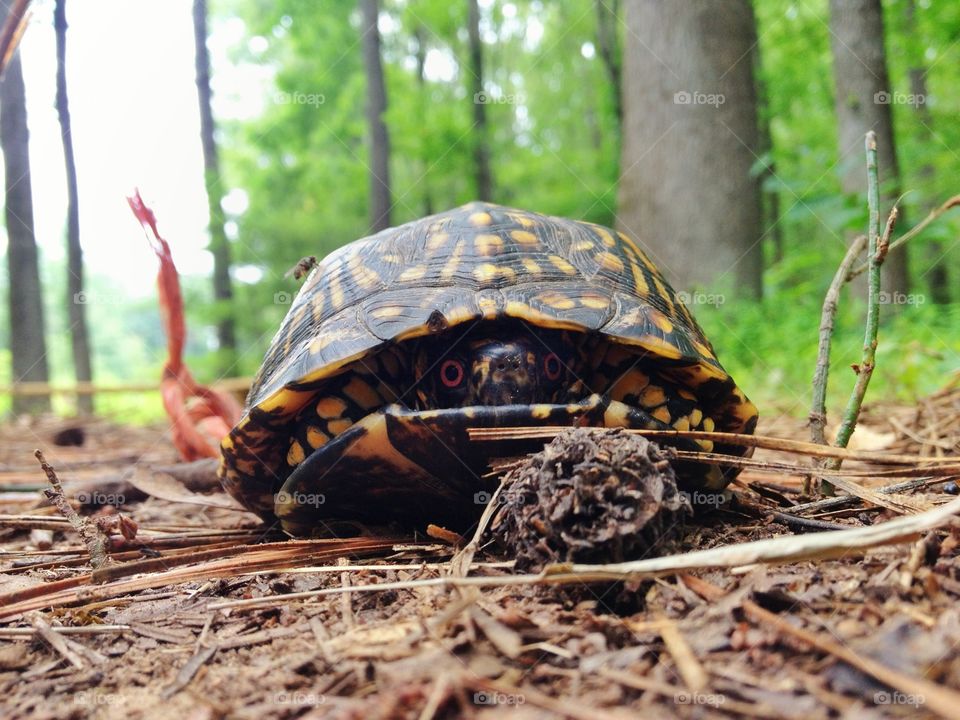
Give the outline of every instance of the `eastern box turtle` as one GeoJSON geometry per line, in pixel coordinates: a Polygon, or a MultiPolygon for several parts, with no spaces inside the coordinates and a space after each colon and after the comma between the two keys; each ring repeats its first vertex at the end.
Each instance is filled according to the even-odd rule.
{"type": "MultiPolygon", "coordinates": [[[[468,428],[561,425],[753,432],[758,412],[723,369],[698,324],[634,239],[597,225],[476,202],[355,241],[331,253],[311,271],[274,338],[248,396],[245,416],[223,441],[220,474],[227,491],[265,519],[279,518],[285,531],[295,535],[330,531],[335,520],[375,524],[395,522],[421,530],[428,521],[464,530],[477,518],[496,481],[488,475],[488,460],[538,449],[530,440],[478,441],[469,439],[468,428]]],[[[681,488],[719,491],[737,470],[692,465],[681,469],[681,488]]],[[[744,448],[697,441],[705,449],[743,456],[744,448]]]]}

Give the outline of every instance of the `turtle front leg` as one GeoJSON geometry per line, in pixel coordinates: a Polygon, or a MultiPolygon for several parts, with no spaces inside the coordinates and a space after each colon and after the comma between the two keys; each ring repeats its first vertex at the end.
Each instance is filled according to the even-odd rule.
{"type": "Polygon", "coordinates": [[[318,396],[299,413],[286,458],[290,468],[296,468],[310,455],[363,419],[380,409],[397,401],[397,395],[389,379],[385,381],[381,379],[386,373],[379,372],[373,361],[368,361],[373,367],[369,369],[365,366],[355,371],[344,373],[337,378],[338,382],[328,384],[323,394],[318,396]]]}

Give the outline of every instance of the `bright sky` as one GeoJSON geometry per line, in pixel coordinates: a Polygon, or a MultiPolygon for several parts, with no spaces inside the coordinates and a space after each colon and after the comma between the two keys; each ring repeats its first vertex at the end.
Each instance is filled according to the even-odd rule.
{"type": "MultiPolygon", "coordinates": [[[[184,273],[209,273],[213,262],[205,251],[207,211],[203,182],[197,93],[194,82],[194,53],[191,0],[102,0],[84,3],[68,1],[67,64],[69,98],[80,192],[81,240],[89,273],[111,275],[134,295],[152,294],[157,264],[124,198],[136,186],[157,215],[161,232],[172,245],[176,263],[184,273]]],[[[21,46],[26,87],[37,239],[45,259],[63,258],[66,197],[60,130],[54,106],[56,58],[52,0],[33,2],[33,16],[21,46]]],[[[227,47],[243,35],[243,22],[231,21],[217,26],[217,34],[209,40],[216,71],[213,76],[216,116],[255,114],[261,109],[263,86],[251,82],[249,66],[243,78],[224,61],[227,47]]]]}

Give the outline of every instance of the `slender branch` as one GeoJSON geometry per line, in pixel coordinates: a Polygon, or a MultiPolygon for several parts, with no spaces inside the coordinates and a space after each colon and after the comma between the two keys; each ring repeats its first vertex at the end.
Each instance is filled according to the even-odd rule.
{"type": "MultiPolygon", "coordinates": [[[[849,279],[852,266],[866,246],[867,238],[864,234],[854,240],[837,270],[824,299],[819,330],[818,357],[813,382],[813,396],[809,421],[812,442],[823,445],[828,444],[825,437],[826,413],[826,396],[829,372],[829,362],[834,325],[841,288],[849,279]]],[[[805,487],[805,493],[810,490],[805,487]]]]}
{"type": "Polygon", "coordinates": [[[879,186],[877,162],[877,146],[875,132],[869,131],[865,142],[867,158],[869,221],[868,236],[868,302],[864,344],[861,362],[855,369],[858,377],[845,410],[843,421],[837,434],[835,445],[845,448],[856,427],[865,394],[874,370],[879,326],[879,303],[881,266],[884,261],[897,211],[893,210],[885,228],[884,237],[880,238],[879,223],[879,186]]]}
{"type": "MultiPolygon", "coordinates": [[[[940,206],[929,213],[925,219],[905,233],[895,241],[889,244],[889,250],[893,250],[909,241],[925,229],[930,224],[952,208],[960,206],[960,195],[955,195],[949,199],[940,206]]],[[[850,274],[851,279],[858,276],[868,269],[869,263],[864,263],[853,270],[850,274]]]]}
{"type": "Polygon", "coordinates": [[[109,552],[109,538],[96,524],[83,519],[77,513],[66,498],[60,481],[53,467],[48,464],[42,452],[38,449],[34,453],[52,488],[45,491],[46,496],[80,536],[88,550],[93,568],[97,569],[105,567],[110,563],[109,552]]]}

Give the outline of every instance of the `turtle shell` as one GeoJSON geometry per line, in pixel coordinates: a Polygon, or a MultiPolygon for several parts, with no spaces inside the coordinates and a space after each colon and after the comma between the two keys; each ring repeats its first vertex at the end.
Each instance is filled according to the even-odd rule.
{"type": "MultiPolygon", "coordinates": [[[[522,321],[541,328],[590,333],[670,365],[673,378],[709,407],[717,430],[752,433],[758,413],[722,367],[701,328],[635,239],[599,225],[482,203],[472,203],[453,210],[417,220],[351,243],[329,254],[310,273],[277,332],[249,392],[244,417],[223,442],[221,477],[226,488],[248,506],[266,517],[273,513],[273,496],[282,484],[292,422],[328,379],[352,364],[389,346],[401,353],[406,342],[468,323],[522,321]]],[[[743,455],[739,447],[726,449],[743,455]]]]}

